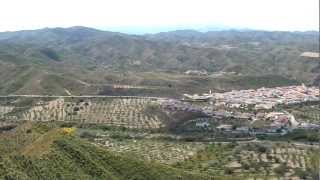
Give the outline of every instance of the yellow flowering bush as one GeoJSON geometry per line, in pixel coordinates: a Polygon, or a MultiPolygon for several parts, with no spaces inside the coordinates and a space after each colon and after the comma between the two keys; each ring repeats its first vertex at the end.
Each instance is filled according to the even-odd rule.
{"type": "Polygon", "coordinates": [[[63,134],[68,135],[74,135],[74,134],[76,130],[76,128],[63,128],[62,130],[63,134]]]}

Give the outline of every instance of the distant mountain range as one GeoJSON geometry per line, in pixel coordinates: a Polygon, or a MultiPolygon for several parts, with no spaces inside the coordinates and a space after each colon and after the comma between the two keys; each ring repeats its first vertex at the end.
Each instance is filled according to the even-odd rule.
{"type": "Polygon", "coordinates": [[[70,28],[50,28],[35,30],[0,33],[0,94],[21,93],[50,93],[48,89],[56,90],[64,88],[66,84],[72,88],[78,89],[86,84],[82,81],[94,83],[106,83],[115,72],[136,72],[136,74],[147,71],[173,73],[182,73],[188,70],[205,70],[211,73],[223,71],[252,76],[261,75],[277,75],[303,82],[311,83],[319,73],[311,70],[318,65],[316,61],[310,61],[305,57],[299,57],[302,52],[319,52],[319,32],[278,32],[256,31],[238,31],[234,30],[222,31],[201,32],[190,30],[183,30],[153,34],[141,35],[131,35],[113,32],[103,31],[85,27],[72,27],[70,28]]]}

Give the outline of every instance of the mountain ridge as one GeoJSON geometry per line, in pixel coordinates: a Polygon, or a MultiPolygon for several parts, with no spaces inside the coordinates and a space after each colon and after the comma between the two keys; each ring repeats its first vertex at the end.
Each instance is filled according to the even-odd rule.
{"type": "MultiPolygon", "coordinates": [[[[73,82],[82,81],[97,84],[110,84],[109,78],[110,74],[116,74],[128,72],[135,72],[136,76],[141,76],[141,73],[148,71],[157,72],[166,72],[170,74],[181,74],[188,70],[205,70],[210,73],[229,72],[250,76],[263,75],[277,75],[307,83],[311,83],[318,74],[312,70],[317,63],[300,56],[301,52],[317,51],[319,47],[318,38],[320,33],[312,32],[277,32],[255,31],[215,31],[204,33],[195,31],[185,30],[149,35],[132,35],[121,33],[105,31],[84,27],[73,27],[69,28],[52,28],[4,33],[0,33],[0,69],[3,73],[0,78],[7,80],[0,87],[0,92],[5,94],[9,93],[3,85],[16,81],[15,77],[6,69],[22,69],[20,73],[23,73],[23,67],[33,67],[33,71],[40,69],[43,73],[42,80],[45,74],[52,74],[57,77],[72,79],[73,82]]],[[[33,82],[34,77],[30,76],[25,82],[33,82]]],[[[23,90],[12,88],[13,92],[23,90]]],[[[144,85],[137,81],[138,84],[128,84],[131,85],[144,85]]],[[[46,89],[42,93],[49,93],[46,89]]]]}

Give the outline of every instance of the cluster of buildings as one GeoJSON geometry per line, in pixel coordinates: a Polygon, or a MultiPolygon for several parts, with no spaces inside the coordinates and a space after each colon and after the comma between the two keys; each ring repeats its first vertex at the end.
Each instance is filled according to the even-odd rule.
{"type": "Polygon", "coordinates": [[[203,76],[207,76],[208,74],[209,73],[205,70],[189,70],[184,73],[184,74],[188,75],[203,76]]]}
{"type": "Polygon", "coordinates": [[[277,105],[283,104],[286,105],[302,103],[304,102],[317,101],[319,100],[319,89],[316,87],[307,87],[304,85],[299,86],[292,86],[269,88],[262,88],[255,90],[251,89],[247,90],[232,91],[224,93],[214,93],[213,98],[216,106],[224,106],[232,108],[242,108],[250,106],[257,110],[262,109],[271,109],[277,105]]]}
{"type": "Polygon", "coordinates": [[[170,111],[177,111],[194,112],[203,112],[203,109],[201,107],[195,106],[187,102],[179,101],[181,100],[169,99],[160,99],[162,100],[158,100],[158,101],[163,108],[170,111]]]}
{"type": "Polygon", "coordinates": [[[287,126],[296,127],[298,126],[298,122],[295,120],[294,116],[288,113],[282,112],[272,112],[265,114],[264,118],[268,121],[270,122],[270,126],[273,127],[285,127],[287,126]]]}
{"type": "Polygon", "coordinates": [[[302,57],[315,58],[320,58],[320,53],[316,52],[304,52],[303,53],[302,52],[300,56],[302,57]]]}
{"type": "MultiPolygon", "coordinates": [[[[208,117],[212,117],[218,121],[220,125],[215,128],[223,132],[240,133],[269,134],[285,134],[292,129],[298,128],[311,129],[320,129],[319,125],[301,122],[296,121],[295,117],[287,111],[275,111],[274,107],[278,105],[285,105],[298,104],[306,102],[319,101],[319,89],[316,87],[307,87],[303,84],[299,86],[292,86],[269,88],[262,88],[255,90],[251,89],[247,90],[232,91],[223,93],[211,93],[199,95],[197,94],[194,95],[184,94],[184,100],[163,99],[160,104],[166,109],[172,111],[199,112],[208,117]],[[248,122],[247,125],[237,126],[232,125],[232,121],[237,120],[234,122],[248,122]],[[199,101],[207,103],[193,103],[194,101],[199,102],[199,101]],[[263,124],[257,127],[253,124],[263,124]]],[[[196,127],[208,127],[209,125],[207,121],[196,122],[196,127]]]]}

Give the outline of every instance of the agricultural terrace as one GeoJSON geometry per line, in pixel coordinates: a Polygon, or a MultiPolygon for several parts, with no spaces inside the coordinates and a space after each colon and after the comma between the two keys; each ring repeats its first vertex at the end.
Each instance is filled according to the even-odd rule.
{"type": "Polygon", "coordinates": [[[114,152],[128,154],[141,158],[148,161],[156,161],[167,164],[171,164],[182,161],[188,159],[198,152],[199,150],[204,149],[207,143],[197,142],[193,142],[179,141],[180,137],[173,134],[162,133],[156,132],[151,132],[143,130],[135,129],[127,129],[119,127],[112,127],[104,125],[96,124],[87,124],[77,129],[77,135],[81,138],[86,139],[95,144],[114,152]]]}
{"type": "Polygon", "coordinates": [[[147,108],[151,106],[156,107],[158,106],[157,101],[150,98],[116,98],[112,97],[82,98],[66,97],[64,98],[59,98],[42,100],[41,98],[27,98],[9,99],[9,102],[3,103],[0,107],[0,118],[4,120],[15,120],[38,121],[64,121],[69,122],[92,123],[103,123],[112,126],[122,126],[127,128],[148,129],[156,129],[164,126],[158,116],[147,112],[147,108]],[[22,103],[22,101],[26,101],[30,101],[32,99],[32,103],[22,103]]]}
{"type": "Polygon", "coordinates": [[[98,144],[105,147],[109,150],[122,153],[132,154],[137,157],[141,157],[146,160],[151,161],[156,161],[167,164],[171,164],[188,159],[194,155],[198,150],[204,148],[204,144],[200,143],[184,142],[175,142],[156,140],[139,140],[129,139],[121,141],[115,139],[109,138],[107,139],[97,139],[98,144]]]}
{"type": "Polygon", "coordinates": [[[303,145],[270,143],[265,142],[263,143],[258,142],[256,143],[250,143],[236,144],[238,143],[224,144],[218,143],[210,145],[203,150],[198,151],[192,158],[176,164],[176,166],[182,168],[199,172],[206,172],[213,175],[233,175],[247,177],[272,177],[276,178],[283,177],[294,179],[311,178],[316,174],[319,167],[320,158],[319,147],[313,146],[307,146],[303,145]]]}

